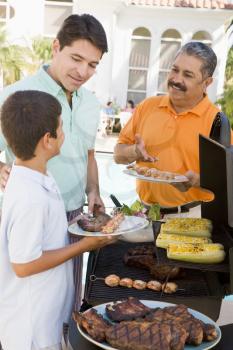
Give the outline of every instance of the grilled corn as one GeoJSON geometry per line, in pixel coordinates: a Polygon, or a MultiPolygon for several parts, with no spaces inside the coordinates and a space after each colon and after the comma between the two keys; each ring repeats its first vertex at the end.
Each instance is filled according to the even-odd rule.
{"type": "Polygon", "coordinates": [[[204,264],[205,263],[210,264],[215,263],[219,263],[223,261],[225,257],[225,254],[223,245],[218,243],[202,244],[194,244],[185,243],[181,244],[170,244],[167,249],[167,258],[178,260],[195,263],[200,263],[204,264]]]}
{"type": "Polygon", "coordinates": [[[199,218],[176,218],[174,219],[169,219],[166,223],[162,225],[161,230],[162,233],[173,234],[186,235],[190,236],[203,237],[211,237],[212,225],[211,221],[207,219],[199,218]]]}
{"type": "Polygon", "coordinates": [[[157,237],[156,242],[156,246],[162,248],[168,248],[168,245],[171,244],[189,243],[198,244],[210,243],[212,242],[211,239],[210,239],[206,237],[199,237],[189,236],[174,234],[170,234],[160,233],[157,237]]]}

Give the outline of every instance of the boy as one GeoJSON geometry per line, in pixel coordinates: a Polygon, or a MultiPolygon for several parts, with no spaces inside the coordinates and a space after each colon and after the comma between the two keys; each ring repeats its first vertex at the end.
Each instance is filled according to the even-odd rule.
{"type": "Polygon", "coordinates": [[[68,245],[66,212],[59,191],[53,178],[47,173],[46,166],[48,160],[59,154],[64,138],[64,134],[62,128],[61,107],[58,101],[46,92],[32,91],[19,91],[10,96],[2,106],[1,115],[1,125],[3,133],[16,158],[4,194],[0,239],[0,339],[4,350],[61,349],[62,323],[68,321],[71,309],[73,293],[72,263],[70,259],[87,251],[98,248],[114,241],[113,237],[84,238],[77,243],[68,245]]]}

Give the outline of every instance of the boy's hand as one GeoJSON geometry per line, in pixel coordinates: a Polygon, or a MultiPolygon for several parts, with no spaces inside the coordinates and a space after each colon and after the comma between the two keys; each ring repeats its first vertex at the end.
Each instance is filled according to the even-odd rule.
{"type": "Polygon", "coordinates": [[[11,166],[5,165],[3,165],[0,170],[0,187],[2,191],[4,191],[10,174],[11,168],[11,166]]]}
{"type": "Polygon", "coordinates": [[[118,240],[118,236],[105,235],[107,236],[95,237],[85,237],[79,241],[79,243],[84,245],[85,246],[85,250],[86,252],[104,247],[105,246],[114,243],[118,240]]]}

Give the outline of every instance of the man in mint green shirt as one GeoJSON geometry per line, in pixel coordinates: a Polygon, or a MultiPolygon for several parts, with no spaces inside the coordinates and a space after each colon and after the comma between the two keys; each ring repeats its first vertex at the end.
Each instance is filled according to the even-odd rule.
{"type": "MultiPolygon", "coordinates": [[[[48,169],[55,178],[60,189],[65,203],[66,211],[70,212],[83,206],[85,199],[85,193],[87,182],[87,167],[89,160],[95,163],[93,152],[96,132],[99,120],[99,104],[95,96],[85,88],[81,87],[73,92],[71,98],[72,108],[65,92],[61,86],[48,74],[49,70],[49,66],[42,66],[36,74],[5,88],[0,95],[0,103],[1,105],[7,96],[18,90],[35,90],[46,91],[58,99],[62,106],[62,111],[63,127],[65,134],[65,141],[61,151],[61,155],[54,157],[48,164],[48,169]]],[[[0,150],[6,150],[6,156],[7,164],[11,164],[14,158],[13,154],[7,145],[2,133],[0,136],[0,150]]],[[[97,188],[98,182],[95,183],[97,194],[98,192],[97,188]]]]}
{"type": "MultiPolygon", "coordinates": [[[[95,73],[98,64],[104,52],[107,52],[107,42],[105,33],[101,24],[93,17],[89,15],[71,15],[64,22],[57,36],[52,45],[53,58],[50,66],[43,66],[36,74],[5,88],[0,95],[0,105],[3,103],[7,96],[16,91],[30,89],[44,91],[49,93],[58,99],[62,106],[62,111],[63,127],[65,134],[65,141],[61,151],[61,155],[56,157],[49,163],[48,167],[55,179],[59,187],[62,194],[67,212],[75,210],[83,206],[86,191],[89,205],[89,210],[92,211],[94,203],[104,206],[99,196],[98,179],[98,174],[94,152],[94,146],[100,113],[100,105],[93,93],[81,86],[95,73]]],[[[7,163],[11,164],[13,160],[12,152],[7,148],[6,143],[2,135],[0,136],[0,151],[6,150],[7,163]]],[[[1,184],[4,188],[4,180],[5,176],[3,167],[0,174],[1,178],[1,184]]]]}
{"type": "MultiPolygon", "coordinates": [[[[65,140],[60,154],[48,162],[48,169],[56,180],[65,204],[68,222],[77,216],[85,202],[85,193],[88,201],[89,212],[93,211],[94,203],[104,208],[99,192],[98,170],[94,154],[94,146],[100,114],[100,106],[95,96],[82,86],[94,73],[104,53],[108,51],[105,31],[99,21],[90,15],[85,14],[81,15],[71,15],[65,20],[52,45],[52,63],[48,66],[43,66],[36,74],[5,88],[0,95],[0,106],[9,95],[18,90],[39,90],[49,93],[58,99],[62,106],[63,129],[65,134],[65,140]]],[[[0,186],[4,189],[14,157],[3,136],[0,134],[0,151],[6,150],[7,164],[0,163],[0,186]]],[[[80,303],[82,260],[75,262],[76,291],[75,310],[79,309],[80,303]]]]}

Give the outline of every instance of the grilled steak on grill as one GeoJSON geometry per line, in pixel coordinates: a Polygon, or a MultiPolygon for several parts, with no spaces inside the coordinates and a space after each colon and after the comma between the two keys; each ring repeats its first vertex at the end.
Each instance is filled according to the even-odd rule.
{"type": "Polygon", "coordinates": [[[114,321],[132,320],[136,318],[145,316],[147,314],[152,310],[146,306],[137,299],[137,298],[133,297],[129,297],[128,299],[120,301],[121,302],[114,302],[116,303],[106,305],[106,313],[109,318],[114,321]]]}
{"type": "Polygon", "coordinates": [[[99,342],[101,342],[105,340],[105,333],[108,328],[111,324],[105,320],[102,315],[98,314],[96,310],[95,309],[91,309],[84,313],[85,314],[79,313],[77,312],[72,315],[74,319],[82,329],[83,329],[94,339],[99,342]]]}
{"type": "Polygon", "coordinates": [[[130,248],[123,258],[124,263],[128,266],[138,267],[149,270],[152,276],[160,280],[165,280],[169,274],[169,279],[173,279],[179,276],[184,272],[178,267],[163,265],[157,265],[156,260],[154,253],[154,248],[152,244],[147,246],[139,246],[134,248],[130,248]]]}
{"type": "Polygon", "coordinates": [[[99,232],[102,228],[102,227],[106,225],[107,222],[111,220],[111,217],[105,213],[100,211],[98,206],[96,204],[94,207],[93,213],[93,217],[91,217],[87,214],[83,214],[79,216],[77,222],[78,224],[83,230],[91,232],[99,232]]]}
{"type": "Polygon", "coordinates": [[[106,331],[106,339],[109,344],[115,348],[123,350],[151,350],[155,349],[164,350],[171,350],[170,344],[171,340],[171,331],[169,326],[165,324],[158,324],[156,321],[155,323],[130,321],[131,322],[122,322],[111,327],[106,331]]]}

